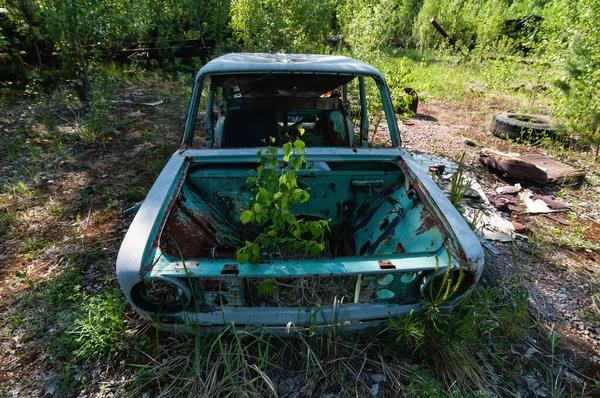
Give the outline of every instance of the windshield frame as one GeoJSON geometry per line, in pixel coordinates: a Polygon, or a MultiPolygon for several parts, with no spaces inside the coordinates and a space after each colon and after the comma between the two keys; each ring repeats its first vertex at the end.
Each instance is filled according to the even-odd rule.
{"type": "MultiPolygon", "coordinates": [[[[365,78],[372,78],[376,83],[386,119],[391,141],[391,147],[395,148],[401,146],[401,138],[390,94],[386,83],[381,75],[363,74],[348,74],[324,72],[293,72],[265,70],[266,71],[253,71],[245,73],[249,75],[272,74],[304,75],[346,75],[358,78],[361,114],[360,133],[360,141],[354,144],[364,148],[368,147],[368,135],[369,123],[367,111],[367,102],[365,86],[365,78]]],[[[193,145],[200,102],[203,95],[207,97],[206,117],[204,121],[205,135],[205,148],[214,148],[214,124],[211,116],[214,103],[215,92],[210,85],[205,84],[207,78],[214,76],[232,75],[232,72],[222,73],[215,72],[206,74],[199,73],[195,80],[190,101],[188,106],[185,124],[181,142],[182,148],[191,148],[193,145]]]]}

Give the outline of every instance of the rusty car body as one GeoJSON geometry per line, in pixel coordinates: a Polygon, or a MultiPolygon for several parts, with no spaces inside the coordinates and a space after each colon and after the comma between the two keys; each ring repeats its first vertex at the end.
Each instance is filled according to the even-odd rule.
{"type": "Polygon", "coordinates": [[[218,57],[201,68],[195,80],[180,148],[168,161],[136,215],[124,239],[117,260],[117,278],[127,299],[142,319],[170,331],[219,330],[228,325],[261,327],[284,335],[305,327],[320,331],[336,327],[346,332],[377,326],[392,317],[418,311],[442,278],[451,278],[457,285],[446,302],[450,304],[462,299],[480,277],[484,261],[482,248],[474,233],[432,179],[401,146],[401,139],[388,88],[380,71],[364,62],[341,56],[237,53],[218,57]],[[257,166],[257,149],[273,136],[279,146],[297,126],[304,126],[308,166],[297,171],[298,179],[311,195],[310,201],[295,206],[293,212],[300,216],[329,220],[328,254],[315,259],[265,259],[257,264],[240,264],[234,259],[242,228],[239,215],[251,196],[245,181],[257,166]],[[366,81],[374,82],[384,118],[382,130],[388,134],[388,147],[374,147],[370,141],[369,108],[366,81]],[[256,287],[265,282],[274,284],[281,301],[256,294],[256,287]],[[357,99],[352,104],[349,98],[353,94],[357,99]]]}

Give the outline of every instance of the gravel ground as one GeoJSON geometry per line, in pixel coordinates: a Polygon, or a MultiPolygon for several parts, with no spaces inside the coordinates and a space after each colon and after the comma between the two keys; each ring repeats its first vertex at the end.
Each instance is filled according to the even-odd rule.
{"type": "MultiPolygon", "coordinates": [[[[545,242],[539,248],[531,247],[541,244],[521,241],[517,245],[526,251],[537,250],[542,252],[530,262],[526,275],[527,285],[534,308],[550,328],[562,331],[565,338],[571,339],[574,346],[579,346],[591,360],[594,368],[600,364],[600,282],[600,252],[588,249],[574,250],[545,242]]],[[[465,162],[477,176],[485,191],[492,191],[496,186],[509,185],[500,176],[485,171],[478,162],[478,148],[464,144],[466,139],[474,140],[485,146],[504,151],[522,153],[526,151],[537,152],[542,150],[508,143],[493,136],[488,130],[491,116],[503,110],[492,107],[482,111],[480,107],[445,102],[440,100],[432,100],[420,105],[419,114],[400,123],[403,146],[408,150],[446,156],[452,158],[466,151],[465,162]]],[[[494,255],[486,249],[486,273],[483,280],[488,282],[505,274],[514,261],[510,243],[492,243],[502,254],[494,255]]],[[[594,203],[598,191],[589,193],[574,187],[573,195],[563,199],[569,204],[584,203],[584,206],[574,206],[579,219],[598,220],[598,210],[587,202],[594,203]],[[582,196],[588,202],[577,197],[582,196]]],[[[541,217],[519,218],[532,231],[539,231],[551,224],[551,220],[541,217]]],[[[588,239],[600,244],[600,234],[594,232],[586,235],[588,239]]],[[[529,261],[528,258],[521,258],[520,262],[529,261]]]]}

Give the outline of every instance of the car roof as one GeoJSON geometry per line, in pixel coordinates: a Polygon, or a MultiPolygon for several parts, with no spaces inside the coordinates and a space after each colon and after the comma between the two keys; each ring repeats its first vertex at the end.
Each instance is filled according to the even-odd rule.
{"type": "Polygon", "coordinates": [[[373,76],[384,82],[382,74],[374,67],[364,62],[343,56],[336,55],[294,54],[242,53],[231,53],[219,57],[209,62],[200,69],[197,78],[208,75],[221,74],[262,73],[318,73],[335,74],[366,75],[373,76]]]}

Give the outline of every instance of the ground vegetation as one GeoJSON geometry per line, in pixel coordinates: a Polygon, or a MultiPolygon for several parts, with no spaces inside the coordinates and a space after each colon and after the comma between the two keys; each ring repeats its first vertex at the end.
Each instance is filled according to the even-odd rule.
{"type": "Polygon", "coordinates": [[[0,0],[0,363],[0,396],[358,396],[591,396],[599,394],[600,346],[600,221],[598,156],[599,24],[600,9],[594,0],[503,1],[347,0],[284,3],[276,1],[180,1],[0,0]],[[421,103],[416,114],[404,113],[400,124],[404,148],[451,158],[459,155],[465,172],[475,175],[487,193],[511,181],[478,165],[477,148],[463,144],[466,139],[507,152],[541,151],[586,170],[588,177],[581,185],[565,184],[546,188],[572,207],[567,217],[522,216],[528,238],[493,244],[498,253],[486,250],[486,270],[481,282],[459,308],[447,313],[431,302],[424,313],[390,321],[387,326],[361,336],[317,335],[309,327],[295,339],[280,339],[259,331],[231,327],[215,336],[165,334],[149,328],[128,308],[115,280],[114,265],[119,245],[132,218],[122,212],[142,200],[171,153],[178,149],[190,88],[202,58],[177,58],[166,49],[173,40],[204,39],[214,56],[231,50],[344,53],[375,64],[386,75],[395,103],[405,100],[407,86],[415,90],[421,103]],[[509,111],[552,115],[560,134],[537,143],[504,141],[487,131],[492,114],[509,111]],[[159,59],[149,61],[140,54],[117,61],[117,50],[131,43],[150,43],[161,50],[159,59]],[[428,21],[434,17],[450,36],[444,40],[428,21]]]}

